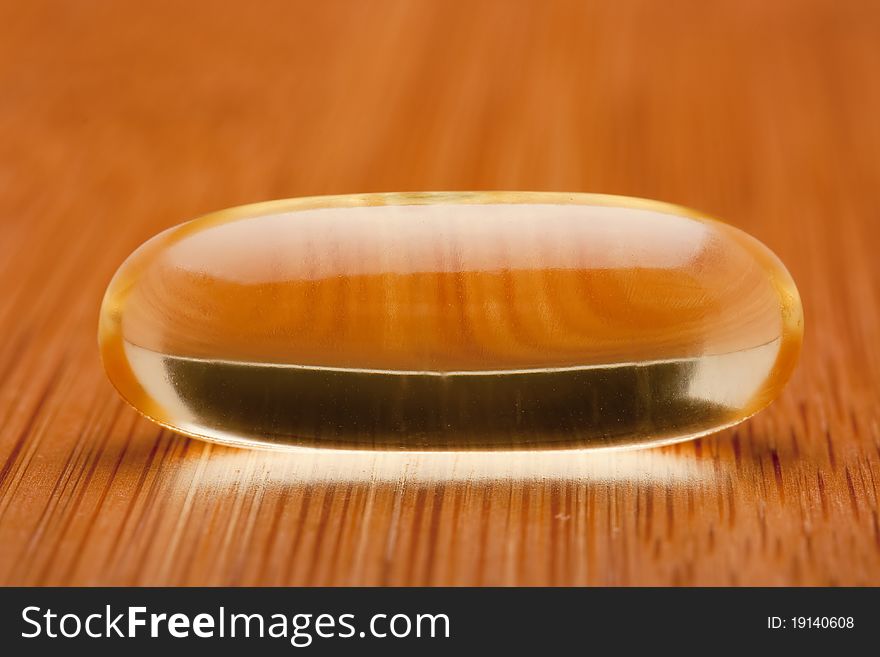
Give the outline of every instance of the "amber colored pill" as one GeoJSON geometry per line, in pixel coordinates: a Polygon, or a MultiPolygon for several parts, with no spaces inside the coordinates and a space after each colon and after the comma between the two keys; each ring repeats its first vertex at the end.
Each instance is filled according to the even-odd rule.
{"type": "Polygon", "coordinates": [[[447,449],[582,448],[660,444],[697,437],[740,422],[773,401],[794,369],[803,337],[802,308],[796,287],[780,260],[763,244],[736,228],[677,206],[630,198],[595,195],[536,193],[426,193],[320,197],[264,203],[214,213],[167,230],[146,242],[123,263],[108,287],[100,314],[99,343],[107,375],[125,399],[151,420],[187,435],[234,445],[432,450],[447,449]]]}

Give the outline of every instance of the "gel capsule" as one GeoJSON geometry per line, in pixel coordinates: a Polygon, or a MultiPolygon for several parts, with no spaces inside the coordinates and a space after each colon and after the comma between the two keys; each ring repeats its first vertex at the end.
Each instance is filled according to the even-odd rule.
{"type": "Polygon", "coordinates": [[[584,448],[666,443],[700,436],[744,420],[776,397],[795,365],[802,338],[802,309],[795,285],[781,262],[764,245],[736,228],[671,205],[622,197],[534,193],[435,194],[324,197],[270,202],[215,213],[164,231],[137,249],[119,269],[105,294],[98,337],[107,374],[124,398],[147,417],[186,435],[235,445],[397,449],[584,448]]]}

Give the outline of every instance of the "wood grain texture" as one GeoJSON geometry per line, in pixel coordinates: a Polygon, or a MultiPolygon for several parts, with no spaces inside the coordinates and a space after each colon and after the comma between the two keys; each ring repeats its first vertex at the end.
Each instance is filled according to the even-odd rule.
{"type": "Polygon", "coordinates": [[[880,268],[876,256],[880,202],[880,8],[876,3],[809,0],[698,2],[281,2],[249,3],[98,2],[0,2],[0,331],[0,584],[880,584],[880,410],[880,268]],[[209,211],[257,200],[317,194],[424,189],[524,189],[604,192],[662,199],[718,215],[758,237],[786,261],[806,306],[806,338],[800,366],[779,401],[744,426],[696,442],[655,450],[574,457],[465,455],[286,455],[221,448],[175,436],[138,417],[113,391],[99,366],[95,335],[100,297],[115,268],[134,247],[163,228],[209,211]]]}

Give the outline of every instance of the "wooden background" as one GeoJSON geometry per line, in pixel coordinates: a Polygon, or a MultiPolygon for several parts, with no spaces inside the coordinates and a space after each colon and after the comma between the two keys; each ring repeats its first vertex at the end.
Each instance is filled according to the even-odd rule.
{"type": "Polygon", "coordinates": [[[876,389],[880,379],[880,166],[880,3],[800,0],[552,2],[180,2],[2,1],[0,17],[0,584],[880,584],[880,414],[876,389]],[[604,455],[284,455],[219,448],[173,435],[141,419],[117,397],[102,373],[96,350],[97,313],[103,289],[126,254],[159,230],[202,213],[247,202],[300,195],[426,189],[507,189],[588,191],[644,196],[685,204],[724,218],[762,239],[786,262],[799,286],[806,311],[806,340],[800,367],[780,400],[754,420],[708,439],[669,448],[604,455]]]}

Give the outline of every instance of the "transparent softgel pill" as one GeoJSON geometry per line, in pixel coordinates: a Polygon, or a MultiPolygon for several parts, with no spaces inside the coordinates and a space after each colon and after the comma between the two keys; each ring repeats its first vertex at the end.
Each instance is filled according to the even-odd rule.
{"type": "Polygon", "coordinates": [[[124,398],[148,418],[181,433],[211,441],[247,446],[436,450],[447,449],[587,448],[660,444],[701,436],[742,421],[774,400],[793,370],[803,338],[802,308],[795,285],[777,256],[743,231],[680,207],[624,197],[535,193],[431,193],[320,197],[264,203],[217,212],[167,230],[142,245],[120,267],[105,294],[98,339],[107,374],[124,398]]]}

